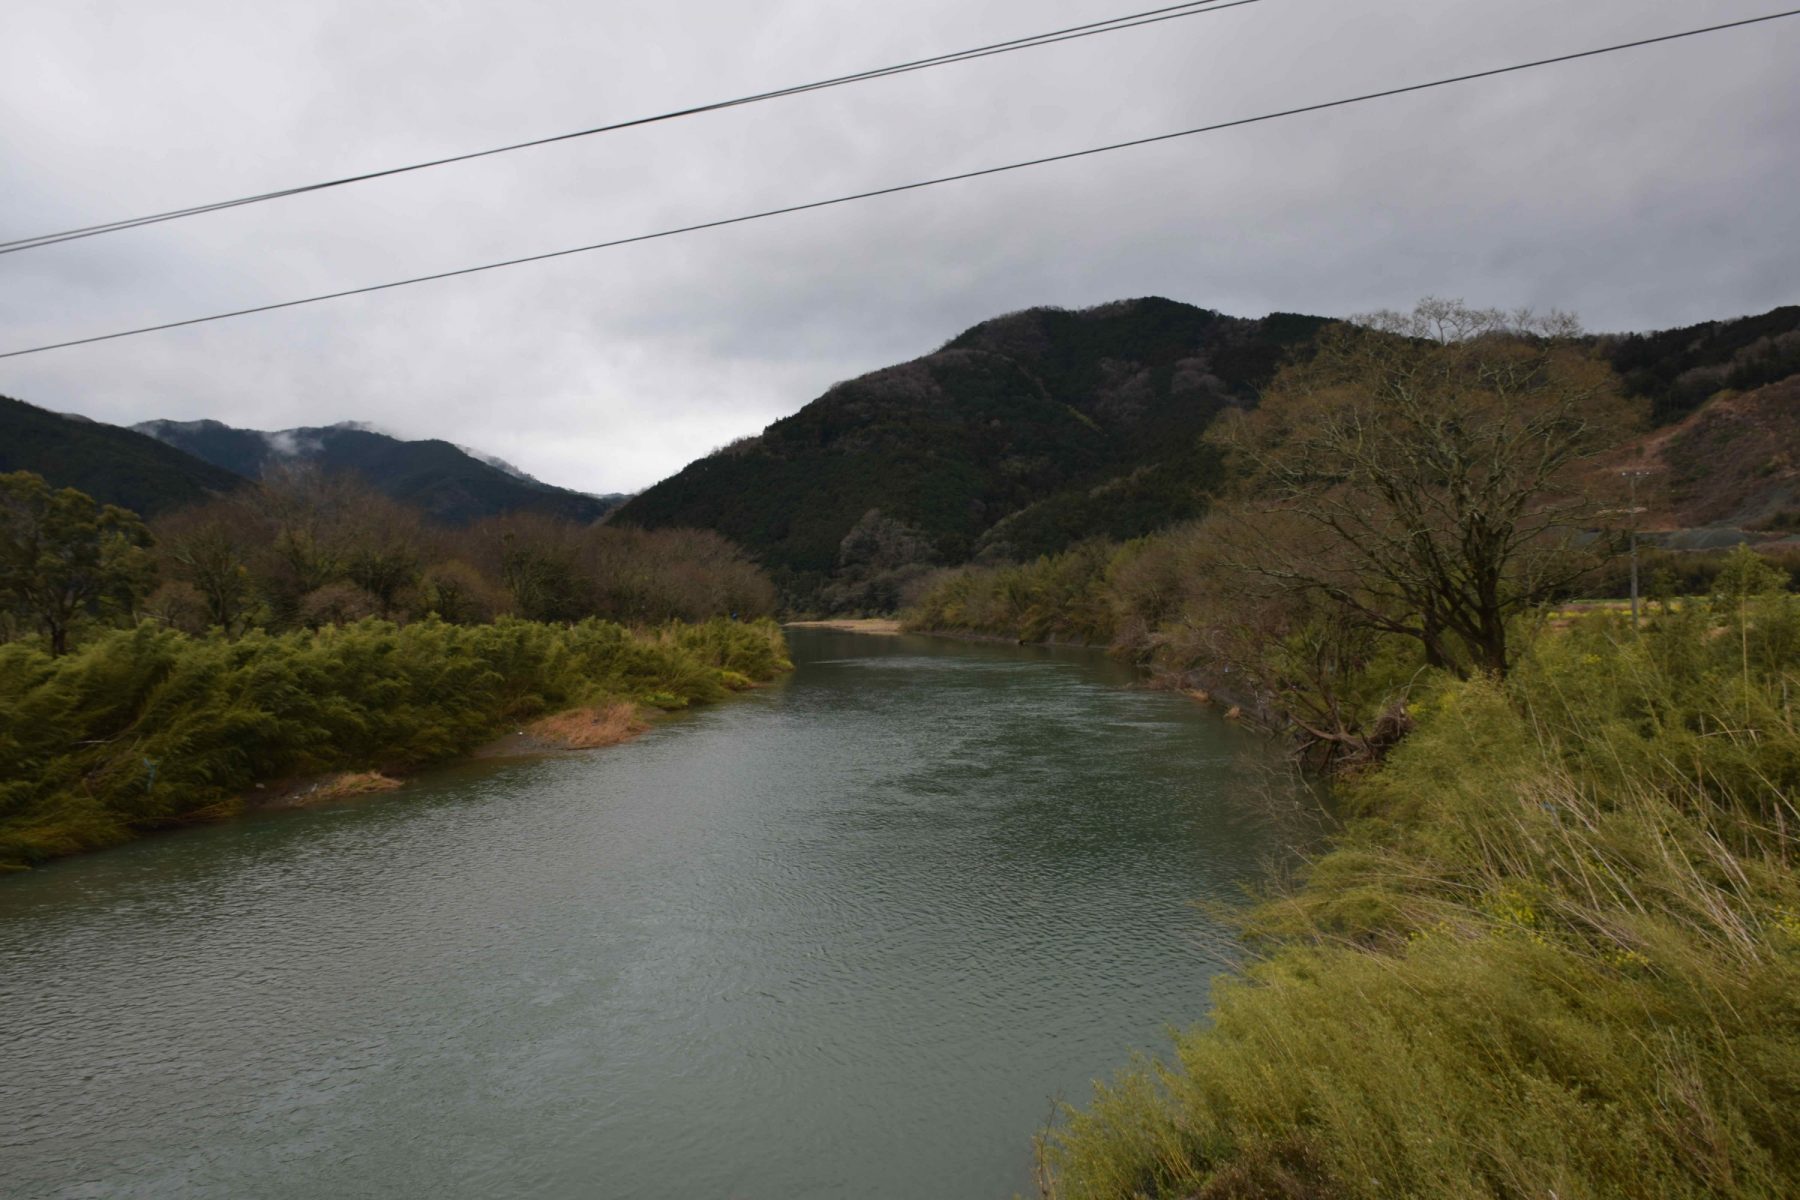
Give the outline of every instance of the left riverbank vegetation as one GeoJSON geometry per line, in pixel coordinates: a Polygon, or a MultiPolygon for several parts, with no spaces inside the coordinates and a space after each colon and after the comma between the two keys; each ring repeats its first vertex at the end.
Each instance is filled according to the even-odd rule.
{"type": "Polygon", "coordinates": [[[7,640],[0,647],[0,866],[17,866],[116,843],[155,828],[231,815],[257,785],[326,771],[406,771],[464,753],[536,716],[584,706],[615,714],[622,703],[674,709],[770,679],[788,666],[768,579],[725,540],[709,532],[616,530],[535,516],[497,517],[460,530],[430,526],[414,512],[345,478],[298,472],[152,522],[23,472],[0,476],[0,601],[7,640]]]}
{"type": "Polygon", "coordinates": [[[1172,684],[1231,703],[1334,773],[1340,828],[1291,884],[1272,888],[1243,918],[1251,966],[1217,986],[1209,1024],[1179,1036],[1172,1059],[1136,1062],[1041,1140],[1046,1197],[1769,1196],[1799,1193],[1800,885],[1794,870],[1800,826],[1800,610],[1791,555],[1733,551],[1650,557],[1640,622],[1613,606],[1570,605],[1623,584],[1630,486],[1609,458],[1646,420],[1571,322],[1431,303],[1327,332],[1313,357],[1280,371],[1253,410],[1227,416],[1205,435],[1233,479],[1205,518],[1122,546],[1093,542],[1035,562],[953,572],[926,588],[907,618],[913,627],[1110,644],[1172,684]]]}

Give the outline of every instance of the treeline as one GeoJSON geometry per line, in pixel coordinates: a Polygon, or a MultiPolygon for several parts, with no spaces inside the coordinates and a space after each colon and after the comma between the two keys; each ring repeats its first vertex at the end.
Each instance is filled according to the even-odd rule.
{"type": "Polygon", "coordinates": [[[1794,1137],[1794,1102],[1800,1095],[1800,804],[1800,598],[1778,591],[1771,572],[1736,591],[1654,615],[1640,634],[1616,614],[1529,636],[1505,678],[1433,676],[1411,694],[1412,731],[1375,770],[1339,781],[1338,798],[1350,823],[1293,889],[1272,894],[1245,919],[1258,962],[1216,988],[1210,1026],[1180,1035],[1173,1059],[1127,1070],[1045,1142],[1044,1195],[1065,1200],[1133,1197],[1756,1197],[1800,1194],[1800,1141],[1794,1137]]]}
{"type": "Polygon", "coordinates": [[[236,638],[193,636],[149,622],[96,634],[62,657],[21,642],[0,646],[0,867],[23,865],[123,841],[148,830],[231,815],[256,783],[338,770],[405,771],[462,753],[535,716],[577,706],[627,702],[674,709],[768,679],[788,666],[781,631],[771,622],[714,621],[636,630],[596,619],[553,625],[503,616],[487,624],[460,627],[430,617],[404,625],[377,619],[278,633],[253,630],[236,638]]]}
{"type": "Polygon", "coordinates": [[[1649,398],[1653,420],[1659,425],[1680,419],[1722,388],[1746,390],[1784,379],[1800,371],[1800,306],[1789,305],[1756,316],[1642,334],[1616,335],[1597,339],[1630,394],[1649,398]]]}
{"type": "Polygon", "coordinates": [[[337,771],[403,772],[465,752],[530,718],[586,707],[626,728],[637,706],[676,708],[770,678],[788,665],[768,580],[734,547],[712,532],[616,530],[533,515],[498,517],[452,531],[346,477],[296,471],[145,524],[134,514],[20,471],[0,477],[0,711],[0,869],[125,841],[149,829],[231,815],[255,785],[337,771]]]}
{"type": "MultiPolygon", "coordinates": [[[[1625,502],[1619,477],[1592,464],[1643,426],[1647,405],[1624,398],[1618,377],[1570,317],[1507,314],[1432,300],[1410,314],[1383,313],[1321,334],[1315,355],[1278,373],[1254,411],[1227,414],[1205,434],[1208,449],[1226,461],[1230,480],[1205,518],[1121,546],[1095,541],[1028,563],[951,571],[919,587],[906,615],[913,628],[1104,644],[1184,688],[1207,692],[1295,735],[1316,757],[1339,766],[1374,761],[1407,730],[1407,683],[1429,673],[1506,675],[1528,631],[1571,599],[1625,593],[1624,531],[1598,537],[1584,531],[1618,527],[1625,502]]],[[[1641,569],[1644,596],[1663,600],[1740,588],[1754,554],[1645,553],[1641,569]]],[[[1784,581],[1800,557],[1775,558],[1784,581]]]]}
{"type": "Polygon", "coordinates": [[[653,532],[576,523],[536,514],[505,515],[455,529],[437,525],[347,475],[295,470],[146,524],[127,510],[101,505],[73,489],[54,489],[28,471],[0,476],[0,632],[14,638],[39,635],[54,654],[68,650],[71,634],[148,620],[189,633],[312,630],[373,616],[402,623],[432,617],[455,624],[481,623],[509,614],[536,621],[569,622],[592,618],[639,624],[734,615],[752,619],[773,613],[777,597],[766,576],[733,545],[710,531],[672,529],[653,532]]]}
{"type": "MultiPolygon", "coordinates": [[[[1408,639],[1393,634],[1368,634],[1353,644],[1349,631],[1263,581],[1239,578],[1219,523],[1203,520],[1122,544],[1094,540],[1032,562],[945,570],[923,581],[902,615],[908,628],[1030,642],[1075,643],[1107,648],[1168,686],[1211,693],[1278,727],[1330,694],[1353,725],[1377,719],[1394,686],[1423,669],[1424,656],[1408,639]]],[[[1639,566],[1643,611],[1672,611],[1692,596],[1726,604],[1757,576],[1753,563],[1766,564],[1777,589],[1800,590],[1800,551],[1780,548],[1758,552],[1743,547],[1730,551],[1646,551],[1639,566]]],[[[1523,632],[1560,617],[1554,600],[1624,600],[1629,594],[1629,564],[1621,557],[1596,554],[1590,571],[1540,611],[1517,613],[1512,623],[1523,632]]]]}

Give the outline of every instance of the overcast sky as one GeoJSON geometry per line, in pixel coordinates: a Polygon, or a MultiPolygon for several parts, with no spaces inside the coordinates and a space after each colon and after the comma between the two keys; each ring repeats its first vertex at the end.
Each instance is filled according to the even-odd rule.
{"type": "MultiPolygon", "coordinates": [[[[1571,308],[1594,330],[1664,327],[1800,302],[1800,18],[1592,60],[690,236],[0,363],[0,394],[112,422],[209,417],[260,429],[364,420],[405,437],[442,437],[499,455],[550,482],[593,491],[635,490],[803,405],[835,381],[927,352],[975,321],[1023,307],[1159,294],[1249,317],[1277,310],[1343,315],[1442,293],[1482,304],[1571,308]]],[[[1236,9],[0,258],[0,349],[9,349],[592,242],[1162,132],[1773,11],[1779,0],[1263,0],[1236,9]]],[[[619,120],[1155,7],[1155,0],[913,0],[905,5],[816,0],[563,0],[253,3],[236,0],[7,0],[0,39],[0,240],[134,215],[619,120]]]]}

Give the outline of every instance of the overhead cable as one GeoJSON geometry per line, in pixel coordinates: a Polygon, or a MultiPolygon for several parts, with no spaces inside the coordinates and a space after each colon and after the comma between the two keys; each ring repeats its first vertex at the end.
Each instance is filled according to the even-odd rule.
{"type": "Polygon", "coordinates": [[[121,231],[336,188],[387,177],[749,105],[786,97],[1119,31],[1247,5],[1261,0],[1191,0],[1187,3],[1154,9],[860,72],[515,143],[172,210],[0,242],[0,254],[9,254],[121,231]]]}
{"type": "Polygon", "coordinates": [[[1765,23],[1800,15],[1800,9],[1794,9],[1418,83],[1096,147],[792,205],[569,248],[348,289],[4,352],[0,358],[14,357],[262,313],[687,234],[1039,166],[1342,107],[1472,81],[1765,23]]]}

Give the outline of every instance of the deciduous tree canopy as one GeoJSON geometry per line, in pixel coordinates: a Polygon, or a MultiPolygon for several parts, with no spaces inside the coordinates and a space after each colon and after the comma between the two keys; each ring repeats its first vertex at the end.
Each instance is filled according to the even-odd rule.
{"type": "Polygon", "coordinates": [[[1617,394],[1610,370],[1579,342],[1574,318],[1471,309],[1457,302],[1427,300],[1410,314],[1381,313],[1323,334],[1318,355],[1279,374],[1254,412],[1226,419],[1212,436],[1247,467],[1235,519],[1221,527],[1237,566],[1319,600],[1371,627],[1418,639],[1430,664],[1455,670],[1505,672],[1510,664],[1506,626],[1512,616],[1566,588],[1589,564],[1580,547],[1602,504],[1572,468],[1635,427],[1635,413],[1617,394]]]}

